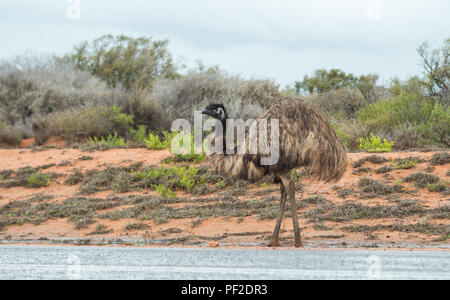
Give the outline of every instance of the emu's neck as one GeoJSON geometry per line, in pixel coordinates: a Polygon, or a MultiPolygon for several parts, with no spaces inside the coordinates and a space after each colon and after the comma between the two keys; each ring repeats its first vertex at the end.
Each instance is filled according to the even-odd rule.
{"type": "Polygon", "coordinates": [[[226,125],[227,121],[226,123],[226,117],[225,119],[221,121],[223,130],[222,136],[223,142],[223,154],[226,155],[227,155],[227,144],[226,135],[227,129],[226,125]]]}

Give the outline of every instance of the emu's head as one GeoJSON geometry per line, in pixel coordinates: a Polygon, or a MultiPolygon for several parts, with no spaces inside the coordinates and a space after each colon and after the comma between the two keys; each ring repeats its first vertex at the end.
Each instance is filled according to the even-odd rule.
{"type": "Polygon", "coordinates": [[[228,116],[225,108],[223,104],[209,104],[202,112],[202,114],[205,114],[210,116],[223,122],[224,121],[226,120],[228,116]]]}

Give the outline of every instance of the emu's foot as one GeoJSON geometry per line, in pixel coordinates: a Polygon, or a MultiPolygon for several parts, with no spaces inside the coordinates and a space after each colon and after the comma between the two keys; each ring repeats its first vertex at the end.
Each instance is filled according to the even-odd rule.
{"type": "Polygon", "coordinates": [[[275,241],[271,240],[268,245],[268,247],[280,247],[279,241],[277,240],[275,241]]]}
{"type": "Polygon", "coordinates": [[[294,241],[294,246],[298,248],[299,248],[303,247],[303,244],[301,239],[297,240],[294,241]]]}

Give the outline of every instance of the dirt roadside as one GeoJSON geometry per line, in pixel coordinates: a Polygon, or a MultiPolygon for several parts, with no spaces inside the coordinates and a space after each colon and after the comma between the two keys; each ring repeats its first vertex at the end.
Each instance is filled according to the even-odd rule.
{"type": "MultiPolygon", "coordinates": [[[[230,185],[222,188],[211,187],[211,191],[198,195],[179,190],[174,199],[161,200],[161,196],[151,188],[131,188],[118,193],[113,187],[115,181],[106,182],[102,188],[90,194],[80,193],[83,183],[68,184],[67,180],[77,169],[85,178],[93,170],[101,171],[107,168],[127,168],[132,165],[141,168],[148,166],[162,167],[162,160],[171,156],[170,151],[152,151],[144,149],[113,149],[105,151],[89,152],[59,146],[50,148],[0,149],[0,227],[0,243],[107,245],[185,247],[265,248],[274,225],[279,194],[278,186],[270,184],[251,184],[243,186],[230,185]],[[19,170],[26,167],[35,168],[35,174],[53,174],[48,186],[34,187],[18,183],[19,170]],[[67,208],[69,204],[77,207],[76,217],[83,213],[82,209],[91,209],[88,213],[93,214],[93,218],[81,226],[74,226],[74,216],[60,212],[61,206],[67,208]],[[144,204],[159,198],[158,206],[150,208],[146,206],[146,214],[128,214],[144,204]],[[92,211],[91,204],[101,202],[103,206],[98,206],[92,211]]],[[[302,170],[297,170],[300,179],[296,196],[299,207],[298,213],[305,247],[314,249],[331,248],[448,249],[450,238],[450,200],[448,183],[450,179],[450,164],[441,152],[397,152],[373,155],[365,153],[348,153],[349,166],[344,176],[338,183],[328,184],[315,181],[303,175],[302,170]]],[[[292,242],[292,226],[290,217],[287,213],[282,225],[281,241],[283,248],[289,249],[292,242]]]]}

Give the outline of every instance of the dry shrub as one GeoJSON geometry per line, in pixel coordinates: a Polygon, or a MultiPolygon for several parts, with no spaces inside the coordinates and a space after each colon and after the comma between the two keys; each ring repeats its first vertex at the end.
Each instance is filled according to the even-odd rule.
{"type": "Polygon", "coordinates": [[[418,134],[413,125],[409,124],[402,124],[397,127],[393,129],[389,132],[377,132],[375,135],[382,136],[390,141],[395,141],[395,150],[404,150],[423,147],[423,140],[419,134],[418,134]]]}
{"type": "Polygon", "coordinates": [[[150,97],[158,101],[167,117],[172,120],[180,118],[184,118],[189,120],[193,120],[193,112],[203,110],[206,105],[212,103],[223,103],[227,110],[229,118],[237,119],[241,118],[243,119],[254,118],[260,115],[267,108],[276,101],[279,96],[278,86],[271,80],[256,80],[258,79],[245,80],[237,76],[231,76],[217,69],[210,69],[206,71],[191,71],[186,75],[178,79],[172,80],[161,80],[155,83],[153,90],[150,97]]]}
{"type": "Polygon", "coordinates": [[[443,152],[445,151],[434,154],[430,160],[431,165],[442,165],[450,163],[450,154],[447,152],[443,152]]]}
{"type": "Polygon", "coordinates": [[[438,176],[432,174],[426,173],[415,173],[403,179],[406,182],[414,182],[415,186],[421,188],[425,187],[429,184],[435,184],[439,183],[440,179],[438,176]]]}
{"type": "Polygon", "coordinates": [[[401,186],[396,185],[394,186],[390,186],[383,183],[379,181],[369,178],[361,178],[358,183],[361,192],[365,193],[369,193],[377,195],[385,195],[397,192],[401,192],[401,186]]]}
{"type": "Polygon", "coordinates": [[[114,105],[116,98],[120,95],[119,91],[108,88],[103,82],[86,72],[79,71],[69,65],[60,63],[54,58],[44,58],[24,56],[10,61],[3,61],[0,65],[0,111],[2,111],[4,121],[9,125],[14,125],[18,123],[24,124],[30,127],[33,121],[51,113],[79,107],[96,105],[100,103],[104,105],[114,105]]]}
{"type": "Polygon", "coordinates": [[[360,90],[357,88],[343,88],[336,90],[332,90],[326,93],[318,94],[316,93],[306,98],[307,101],[316,106],[324,113],[329,116],[337,115],[342,114],[348,118],[352,118],[356,117],[357,112],[367,104],[368,104],[360,90]]]}
{"type": "Polygon", "coordinates": [[[348,150],[359,150],[359,138],[363,137],[368,135],[368,131],[362,124],[359,120],[355,119],[347,119],[337,118],[331,115],[328,119],[338,135],[341,139],[348,150]]]}
{"type": "Polygon", "coordinates": [[[38,145],[47,139],[50,136],[59,136],[69,141],[74,141],[80,138],[99,136],[106,136],[112,133],[116,132],[121,136],[125,136],[133,122],[132,117],[120,112],[120,108],[116,106],[109,107],[97,106],[76,110],[68,110],[51,114],[44,118],[33,124],[33,128],[38,145]]]}
{"type": "MultiPolygon", "coordinates": [[[[129,126],[146,125],[148,129],[159,129],[168,125],[161,125],[162,121],[160,108],[158,103],[150,98],[148,92],[107,87],[106,83],[86,72],[78,70],[70,64],[64,63],[53,57],[33,57],[25,55],[9,61],[0,62],[0,122],[5,122],[9,128],[16,128],[21,130],[22,136],[34,135],[38,144],[42,144],[52,135],[59,135],[70,140],[82,136],[103,136],[117,132],[122,135],[127,135],[129,126]],[[133,117],[134,121],[126,126],[118,126],[110,116],[113,106],[122,106],[122,112],[133,117]]],[[[14,143],[16,135],[1,129],[0,136],[5,143],[14,143]]],[[[166,117],[163,122],[168,122],[166,117]]]]}
{"type": "Polygon", "coordinates": [[[4,123],[0,122],[0,145],[4,145],[15,146],[19,144],[21,140],[21,139],[24,135],[23,131],[17,128],[12,128],[8,126],[4,123]]]}
{"type": "Polygon", "coordinates": [[[145,125],[149,130],[158,131],[166,130],[170,128],[172,120],[168,118],[162,113],[161,106],[157,101],[153,99],[148,91],[140,90],[128,90],[124,95],[124,97],[120,98],[117,104],[123,109],[123,112],[134,117],[134,125],[145,125]]]}

